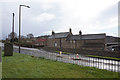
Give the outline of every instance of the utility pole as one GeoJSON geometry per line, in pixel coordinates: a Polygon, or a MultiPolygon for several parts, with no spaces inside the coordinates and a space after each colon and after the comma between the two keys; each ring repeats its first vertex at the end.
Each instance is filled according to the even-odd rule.
{"type": "Polygon", "coordinates": [[[13,12],[13,18],[12,29],[12,44],[14,44],[14,18],[15,14],[13,12]]]}
{"type": "Polygon", "coordinates": [[[21,28],[20,29],[21,25],[21,4],[19,7],[19,54],[20,52],[20,34],[21,30],[20,32],[21,28]]]}

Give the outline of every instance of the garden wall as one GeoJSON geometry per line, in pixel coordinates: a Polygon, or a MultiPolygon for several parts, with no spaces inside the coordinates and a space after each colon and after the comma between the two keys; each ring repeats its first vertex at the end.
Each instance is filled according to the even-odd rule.
{"type": "Polygon", "coordinates": [[[104,51],[101,51],[89,50],[76,49],[62,48],[61,49],[59,48],[48,47],[44,47],[43,49],[51,52],[60,51],[72,53],[78,54],[76,53],[80,54],[85,55],[95,55],[100,56],[113,57],[120,58],[120,52],[104,51]]]}

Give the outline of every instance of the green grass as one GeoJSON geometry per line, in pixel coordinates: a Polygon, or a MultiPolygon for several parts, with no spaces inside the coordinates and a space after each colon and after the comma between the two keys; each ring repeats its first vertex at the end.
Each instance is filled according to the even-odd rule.
{"type": "Polygon", "coordinates": [[[100,58],[109,59],[116,60],[120,60],[120,58],[108,57],[99,56],[93,55],[85,55],[88,57],[100,58]]]}
{"type": "Polygon", "coordinates": [[[31,56],[23,54],[15,53],[14,52],[14,56],[10,56],[6,57],[3,56],[3,52],[2,54],[2,62],[3,60],[2,67],[2,77],[5,78],[118,78],[118,74],[117,72],[113,72],[105,70],[98,69],[93,67],[86,67],[73,64],[66,63],[54,61],[42,58],[31,57],[31,56]]]}

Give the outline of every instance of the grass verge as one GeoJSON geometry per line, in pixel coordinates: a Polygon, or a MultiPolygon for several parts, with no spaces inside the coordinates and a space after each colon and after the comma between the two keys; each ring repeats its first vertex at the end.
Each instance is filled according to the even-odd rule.
{"type": "Polygon", "coordinates": [[[120,60],[120,58],[108,57],[99,56],[93,55],[85,55],[88,57],[98,58],[107,59],[116,60],[120,60]]]}
{"type": "Polygon", "coordinates": [[[73,64],[66,63],[54,61],[42,58],[31,57],[31,56],[23,54],[16,53],[15,52],[13,56],[4,57],[2,52],[2,62],[3,60],[2,67],[2,77],[5,78],[118,78],[118,74],[117,72],[113,72],[105,70],[99,69],[92,67],[86,67],[73,64]]]}

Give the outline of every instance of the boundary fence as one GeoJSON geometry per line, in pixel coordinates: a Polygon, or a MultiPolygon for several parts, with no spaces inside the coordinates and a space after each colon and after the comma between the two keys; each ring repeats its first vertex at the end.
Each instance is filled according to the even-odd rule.
{"type": "MultiPolygon", "coordinates": [[[[110,71],[119,72],[120,72],[120,60],[105,59],[99,58],[86,57],[86,56],[82,54],[77,54],[79,55],[75,54],[65,54],[61,53],[61,54],[58,52],[54,53],[56,52],[49,52],[42,49],[38,50],[40,49],[28,48],[21,48],[21,52],[22,54],[26,54],[37,57],[42,57],[48,59],[54,60],[56,61],[60,61],[62,62],[75,64],[80,65],[94,67],[101,69],[105,69],[110,71]]],[[[14,52],[18,52],[18,48],[14,48],[14,52]]]]}

